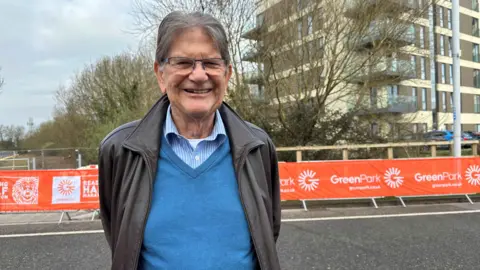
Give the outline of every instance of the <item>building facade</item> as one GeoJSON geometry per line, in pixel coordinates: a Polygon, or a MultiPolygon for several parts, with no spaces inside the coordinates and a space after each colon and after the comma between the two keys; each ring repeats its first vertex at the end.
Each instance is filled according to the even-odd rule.
{"type": "MultiPolygon", "coordinates": [[[[423,0],[383,0],[392,2],[392,12],[399,12],[428,5],[428,9],[423,16],[408,26],[407,35],[397,36],[394,44],[402,46],[401,55],[386,58],[385,63],[377,71],[379,77],[392,79],[401,71],[403,76],[398,76],[399,80],[389,80],[387,84],[371,86],[368,102],[376,105],[379,96],[386,95],[388,102],[380,107],[378,112],[402,114],[408,120],[412,132],[423,132],[433,130],[453,130],[453,96],[452,19],[452,1],[439,0],[433,5],[429,5],[423,0]],[[409,67],[402,71],[403,66],[409,67]]],[[[258,62],[258,54],[266,45],[278,42],[275,38],[275,25],[281,22],[291,24],[292,31],[290,37],[292,42],[296,39],[308,39],[305,51],[309,54],[308,61],[318,61],[322,59],[323,36],[328,34],[315,35],[322,27],[322,17],[330,15],[315,16],[319,12],[308,8],[315,0],[264,0],[258,1],[257,24],[243,34],[244,38],[256,41],[258,45],[244,55],[244,61],[258,62]]],[[[462,130],[480,132],[480,19],[479,0],[460,0],[460,46],[461,114],[462,130]]],[[[286,57],[281,61],[259,64],[261,72],[272,73],[270,69],[275,68],[275,73],[284,73],[293,67],[286,57]]],[[[357,1],[341,0],[346,1],[344,16],[355,21],[357,10],[354,5],[357,1]]],[[[261,95],[264,91],[264,82],[254,73],[250,77],[261,95]]],[[[298,87],[299,79],[294,80],[292,76],[286,76],[286,80],[294,87],[298,87]]],[[[371,23],[373,29],[369,41],[375,40],[375,26],[380,23],[374,19],[371,23]]],[[[376,0],[362,0],[363,8],[370,5],[374,8],[376,0]]],[[[315,78],[323,71],[314,68],[310,71],[315,78]]],[[[365,42],[363,49],[368,48],[369,42],[365,42]]],[[[308,80],[313,85],[316,81],[308,80]]],[[[379,34],[378,39],[383,38],[379,34]]],[[[294,54],[290,58],[295,59],[294,54]]]]}

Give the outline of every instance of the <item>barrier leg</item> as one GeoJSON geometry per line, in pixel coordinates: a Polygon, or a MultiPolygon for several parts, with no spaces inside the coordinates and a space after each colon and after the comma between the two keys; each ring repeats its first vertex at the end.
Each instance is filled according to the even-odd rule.
{"type": "Polygon", "coordinates": [[[474,204],[470,197],[469,198],[468,194],[465,194],[466,197],[468,201],[472,204],[474,204]]]}
{"type": "Polygon", "coordinates": [[[305,200],[302,200],[303,207],[305,211],[308,211],[307,207],[306,202],[305,200]]]}
{"type": "Polygon", "coordinates": [[[371,199],[373,203],[375,208],[378,208],[378,206],[375,200],[375,198],[371,198],[371,199]]]}
{"type": "Polygon", "coordinates": [[[63,217],[65,214],[70,222],[71,220],[71,218],[68,212],[62,212],[58,225],[59,224],[62,222],[63,218],[63,217]]]}
{"type": "Polygon", "coordinates": [[[96,210],[95,210],[92,215],[92,220],[91,218],[92,222],[95,218],[95,215],[100,211],[96,210]]]}
{"type": "Polygon", "coordinates": [[[402,197],[398,197],[403,207],[407,207],[406,206],[405,202],[404,202],[402,197]]]}

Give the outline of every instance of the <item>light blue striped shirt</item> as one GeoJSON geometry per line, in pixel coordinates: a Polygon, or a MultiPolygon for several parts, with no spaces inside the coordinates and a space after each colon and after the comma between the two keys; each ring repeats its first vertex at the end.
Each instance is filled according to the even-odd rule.
{"type": "Polygon", "coordinates": [[[222,145],[226,138],[226,130],[219,112],[217,110],[215,114],[215,121],[213,129],[211,133],[208,137],[198,140],[198,143],[194,149],[189,140],[180,135],[171,116],[171,106],[168,106],[166,119],[163,128],[165,137],[170,146],[179,158],[191,167],[195,168],[199,166],[210,157],[210,155],[216,151],[218,147],[222,145]]]}

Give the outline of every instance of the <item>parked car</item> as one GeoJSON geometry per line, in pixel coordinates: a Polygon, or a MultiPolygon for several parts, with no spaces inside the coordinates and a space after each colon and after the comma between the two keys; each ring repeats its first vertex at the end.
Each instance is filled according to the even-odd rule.
{"type": "Polygon", "coordinates": [[[480,140],[480,134],[479,132],[467,131],[465,132],[464,133],[465,137],[466,137],[470,140],[480,140]]]}
{"type": "MultiPolygon", "coordinates": [[[[429,131],[431,132],[424,133],[424,140],[428,142],[437,141],[449,141],[453,140],[453,136],[454,136],[453,132],[449,131],[429,131]]],[[[437,149],[449,149],[449,145],[439,145],[438,144],[437,149]]]]}

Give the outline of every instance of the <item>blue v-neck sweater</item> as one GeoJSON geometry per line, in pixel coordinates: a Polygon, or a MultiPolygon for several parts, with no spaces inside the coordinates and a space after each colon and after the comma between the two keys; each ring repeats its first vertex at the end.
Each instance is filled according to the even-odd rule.
{"type": "Polygon", "coordinates": [[[228,139],[223,143],[207,160],[198,167],[194,169],[183,162],[169,146],[164,138],[158,165],[158,172],[155,179],[150,211],[145,228],[144,237],[139,263],[140,269],[183,269],[187,270],[218,269],[254,269],[256,261],[246,218],[241,204],[228,139]]]}

